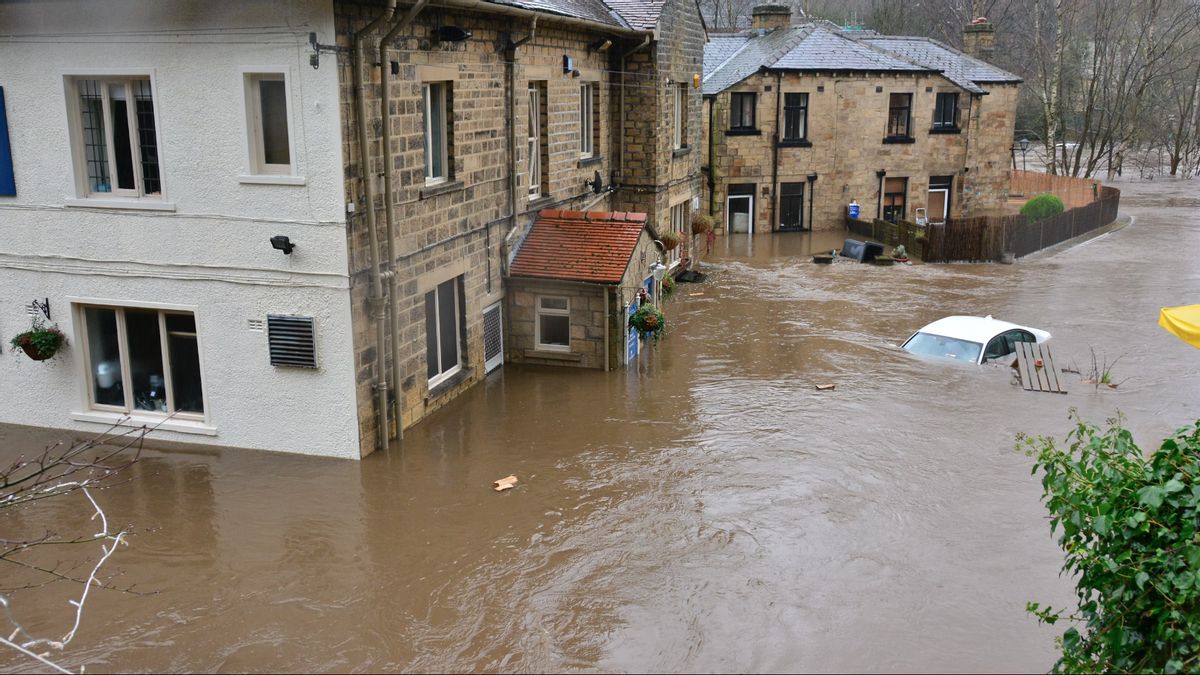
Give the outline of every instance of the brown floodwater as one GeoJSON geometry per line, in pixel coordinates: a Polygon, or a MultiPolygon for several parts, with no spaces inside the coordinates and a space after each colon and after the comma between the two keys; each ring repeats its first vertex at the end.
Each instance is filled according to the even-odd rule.
{"type": "MultiPolygon", "coordinates": [[[[111,519],[133,526],[136,535],[106,569],[147,596],[98,590],[64,662],[90,671],[1046,671],[1054,661],[1056,628],[1041,626],[1023,610],[1030,599],[1062,606],[1072,597],[1027,458],[1013,449],[1017,432],[1064,435],[1071,406],[1097,424],[1120,409],[1145,447],[1200,415],[1200,353],[1156,327],[1159,307],[1200,302],[1200,209],[1189,201],[1194,182],[1125,185],[1134,224],[1064,251],[1011,265],[815,266],[806,253],[840,244],[841,235],[719,239],[705,284],[682,284],[668,307],[670,334],[626,373],[507,367],[410,432],[400,447],[356,463],[236,450],[149,452],[130,472],[132,480],[99,496],[111,519]],[[1068,396],[1023,392],[1004,369],[918,359],[895,347],[922,324],[953,313],[985,314],[1049,330],[1059,365],[1091,366],[1091,351],[1115,364],[1116,390],[1099,391],[1070,375],[1068,396]],[[514,472],[519,487],[496,494],[490,481],[514,472]]],[[[66,586],[14,594],[17,615],[38,634],[61,634],[67,627],[66,586]]],[[[8,450],[56,436],[9,429],[0,438],[8,450]]],[[[31,664],[6,653],[0,668],[25,671],[31,664]]],[[[63,519],[86,513],[60,502],[63,519]]]]}

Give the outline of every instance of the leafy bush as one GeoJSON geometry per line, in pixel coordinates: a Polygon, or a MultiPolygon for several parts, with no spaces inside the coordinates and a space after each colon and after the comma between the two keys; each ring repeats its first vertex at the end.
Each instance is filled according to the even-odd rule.
{"type": "Polygon", "coordinates": [[[1061,199],[1056,195],[1049,193],[1045,193],[1034,197],[1027,201],[1025,205],[1021,208],[1020,213],[1028,218],[1030,222],[1035,222],[1039,220],[1060,214],[1064,211],[1064,205],[1061,199]]]}
{"type": "Polygon", "coordinates": [[[1200,670],[1200,481],[1200,422],[1178,430],[1154,452],[1145,457],[1119,419],[1109,420],[1107,431],[1081,422],[1072,410],[1076,426],[1067,438],[1069,448],[1060,450],[1050,438],[1022,438],[1021,443],[1036,460],[1033,472],[1042,471],[1043,501],[1049,511],[1052,531],[1061,532],[1059,543],[1066,554],[1063,575],[1075,579],[1078,609],[1075,615],[1030,602],[1026,608],[1047,624],[1063,619],[1080,623],[1080,628],[1070,627],[1060,638],[1062,653],[1054,672],[1172,672],[1200,670]]]}

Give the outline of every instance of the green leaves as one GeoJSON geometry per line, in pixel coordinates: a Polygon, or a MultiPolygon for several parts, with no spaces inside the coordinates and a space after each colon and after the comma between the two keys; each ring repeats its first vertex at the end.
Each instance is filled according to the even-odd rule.
{"type": "Polygon", "coordinates": [[[1076,623],[1058,638],[1062,651],[1055,672],[1175,672],[1200,670],[1200,480],[1200,422],[1180,429],[1149,457],[1138,448],[1118,417],[1103,430],[1079,421],[1072,412],[1075,425],[1062,449],[1050,438],[1020,437],[1019,446],[1035,459],[1034,471],[1042,473],[1043,501],[1065,556],[1063,572],[1076,581],[1077,615],[1028,602],[1027,611],[1050,625],[1061,619],[1076,623]]]}

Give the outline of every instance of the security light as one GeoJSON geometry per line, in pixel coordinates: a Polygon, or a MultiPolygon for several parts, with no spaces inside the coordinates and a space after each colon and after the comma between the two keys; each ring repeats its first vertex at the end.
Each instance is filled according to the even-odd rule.
{"type": "Polygon", "coordinates": [[[291,244],[289,237],[281,235],[277,235],[270,238],[270,242],[273,248],[281,251],[285,254],[289,254],[294,250],[295,246],[292,242],[291,244]]]}

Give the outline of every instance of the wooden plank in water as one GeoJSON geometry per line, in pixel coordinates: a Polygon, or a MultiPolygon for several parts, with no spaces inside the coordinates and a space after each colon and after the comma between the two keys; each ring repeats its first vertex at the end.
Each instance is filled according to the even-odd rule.
{"type": "Polygon", "coordinates": [[[1030,391],[1067,394],[1059,377],[1048,348],[1036,343],[1017,343],[1018,373],[1021,379],[1023,389],[1030,391]],[[1040,359],[1043,367],[1036,367],[1040,359]]]}

